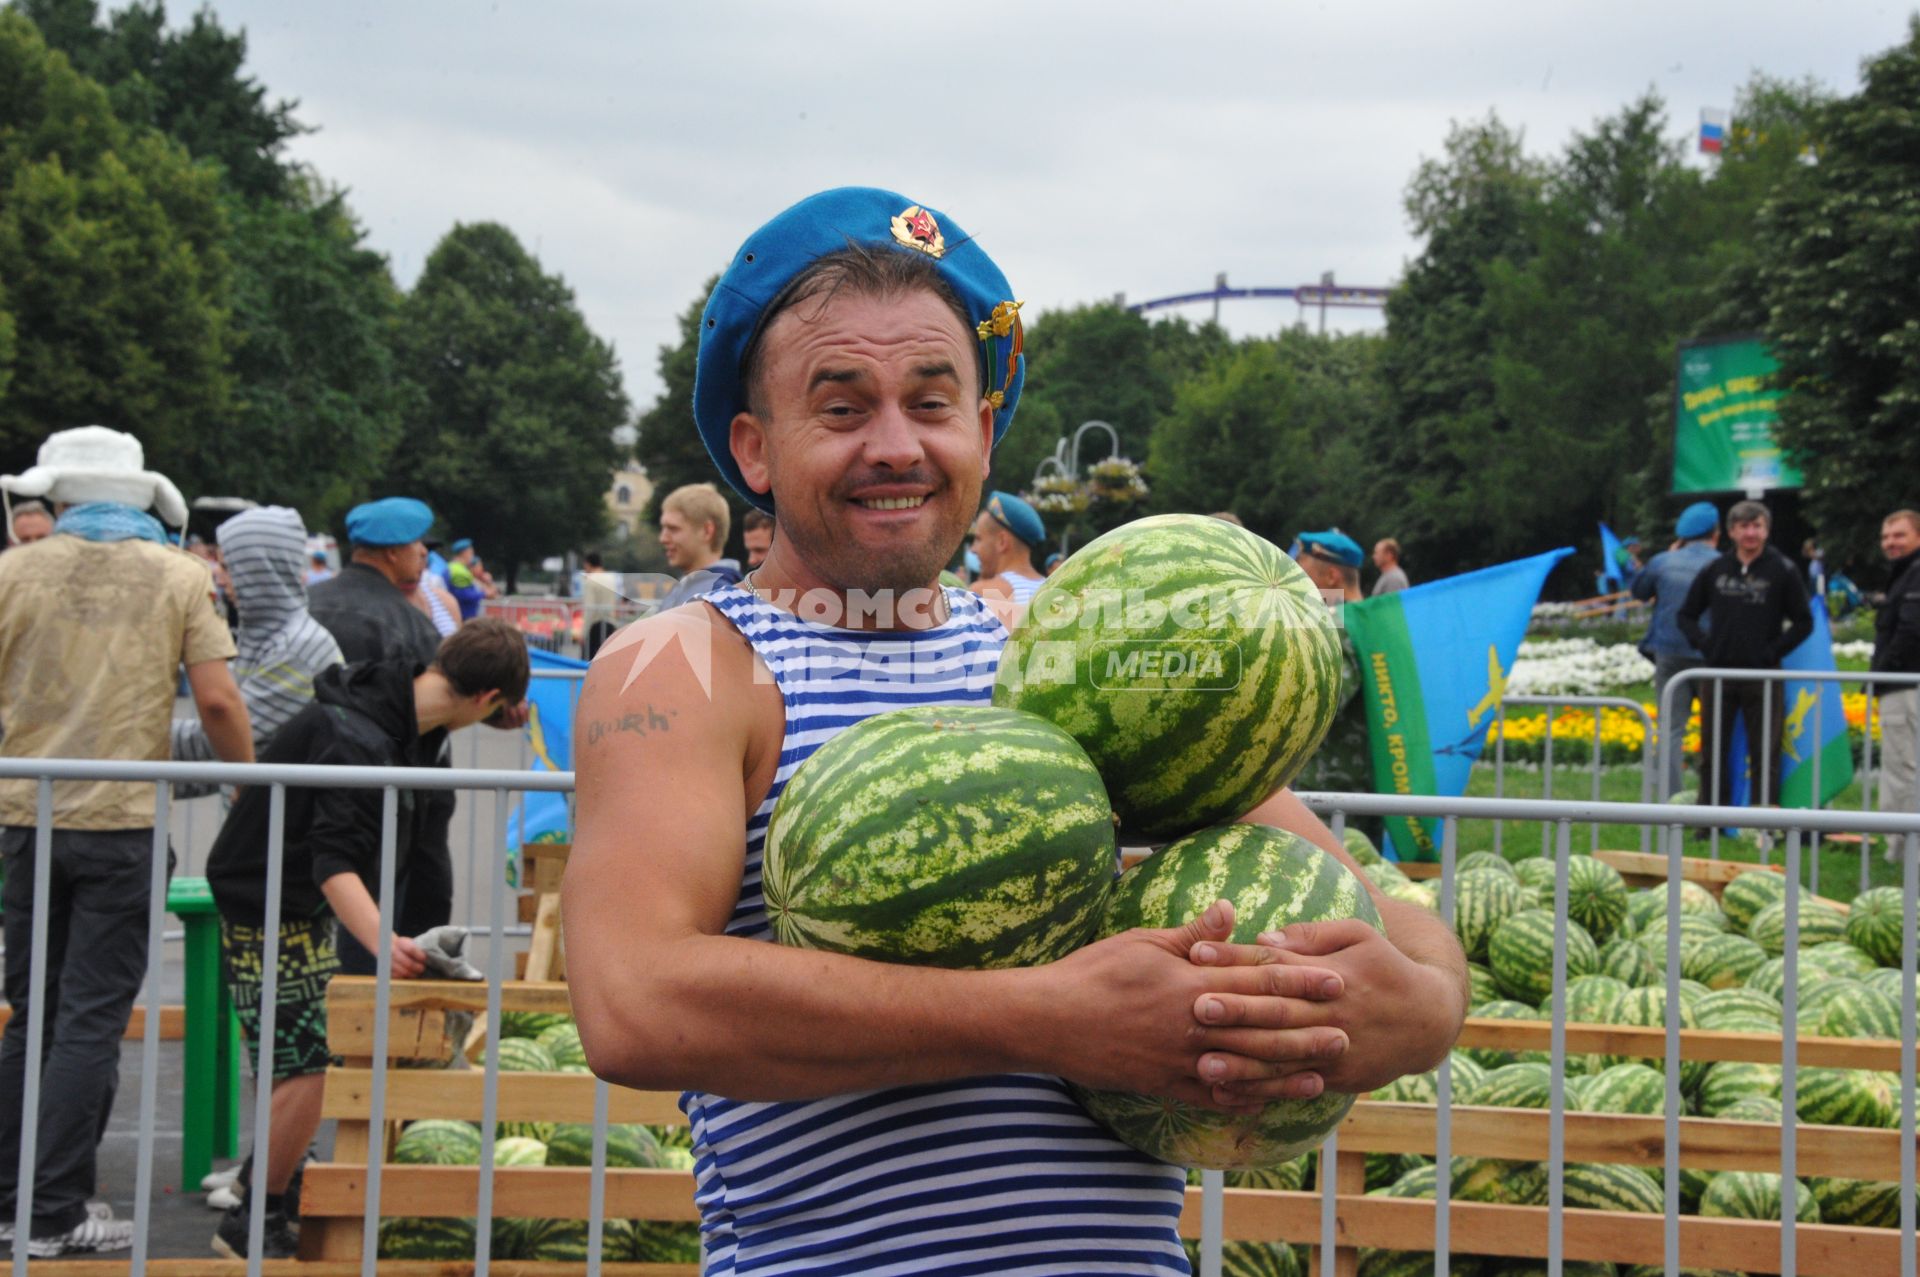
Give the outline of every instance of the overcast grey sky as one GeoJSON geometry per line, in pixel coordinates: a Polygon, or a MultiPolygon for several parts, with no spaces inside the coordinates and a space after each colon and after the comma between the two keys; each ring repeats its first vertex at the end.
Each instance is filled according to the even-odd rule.
{"type": "MultiPolygon", "coordinates": [[[[436,240],[457,221],[502,221],[574,288],[591,326],[616,346],[636,406],[656,396],[656,348],[674,339],[674,320],[756,224],[812,190],[845,183],[887,186],[947,212],[991,252],[1035,310],[1126,294],[1136,300],[1205,288],[1222,269],[1235,284],[1293,286],[1332,269],[1345,284],[1391,284],[1416,248],[1402,213],[1401,192],[1420,158],[1437,154],[1451,122],[1496,112],[1545,154],[1650,86],[1665,97],[1674,135],[1692,134],[1701,107],[1726,107],[1753,70],[1854,91],[1861,59],[1905,39],[1909,9],[1865,0],[1715,0],[1579,2],[1107,3],[916,5],[838,2],[653,4],[619,0],[453,3],[448,0],[212,0],[222,23],[248,31],[251,71],[317,129],[291,150],[342,186],[403,284],[411,285],[436,240]]],[[[1271,331],[1296,320],[1292,302],[1240,302],[1223,316],[1236,332],[1271,331]]]]}

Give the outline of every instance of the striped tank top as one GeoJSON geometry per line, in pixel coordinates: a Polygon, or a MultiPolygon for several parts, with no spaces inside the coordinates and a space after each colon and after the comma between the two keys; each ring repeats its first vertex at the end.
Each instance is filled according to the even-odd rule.
{"type": "MultiPolygon", "coordinates": [[[[680,1100],[692,1128],[705,1267],[708,1274],[1186,1274],[1189,1269],[1175,1230],[1185,1190],[1183,1171],[1134,1152],[1091,1121],[1056,1076],[1012,1074],[790,1102],[743,1102],[692,1090],[680,1100]]],[[[770,941],[761,887],[762,847],[773,805],[797,768],[832,735],[874,714],[906,705],[987,705],[1006,631],[976,595],[948,588],[949,621],[936,629],[911,634],[843,631],[800,619],[736,585],[705,598],[742,633],[771,672],[785,702],[785,729],[774,784],[747,824],[744,881],[726,934],[770,941]]]]}
{"type": "Polygon", "coordinates": [[[1027,605],[1043,583],[1044,577],[1026,577],[1010,572],[1002,572],[999,577],[1010,587],[1012,602],[1022,606],[1027,605]]]}

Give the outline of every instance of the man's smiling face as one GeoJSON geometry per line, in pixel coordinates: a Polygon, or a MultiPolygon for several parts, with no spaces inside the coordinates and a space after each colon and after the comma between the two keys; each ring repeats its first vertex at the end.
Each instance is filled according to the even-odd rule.
{"type": "Polygon", "coordinates": [[[976,343],[952,309],[930,290],[915,290],[887,297],[840,293],[801,303],[779,314],[766,331],[753,411],[734,419],[733,448],[750,485],[773,494],[781,546],[797,555],[809,575],[833,589],[900,592],[929,586],[956,550],[979,504],[992,438],[992,409],[980,396],[976,343]]]}

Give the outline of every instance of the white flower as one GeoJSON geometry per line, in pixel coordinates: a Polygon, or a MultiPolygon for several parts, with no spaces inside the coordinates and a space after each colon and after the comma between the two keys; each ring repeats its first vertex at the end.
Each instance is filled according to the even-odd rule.
{"type": "Polygon", "coordinates": [[[1593,696],[1653,679],[1654,666],[1633,645],[1624,643],[1601,647],[1589,638],[1523,643],[1509,676],[1506,691],[1511,695],[1564,695],[1593,696]]]}

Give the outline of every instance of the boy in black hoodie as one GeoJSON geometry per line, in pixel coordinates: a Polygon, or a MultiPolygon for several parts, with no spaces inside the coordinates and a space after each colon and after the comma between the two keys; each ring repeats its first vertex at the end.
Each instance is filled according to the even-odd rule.
{"type": "MultiPolygon", "coordinates": [[[[1778,669],[1784,657],[1811,636],[1813,624],[1806,585],[1793,564],[1769,544],[1770,512],[1758,501],[1742,501],[1729,508],[1726,527],[1734,549],[1706,566],[1695,579],[1675,620],[1689,643],[1702,652],[1707,667],[1742,669],[1778,669]],[[1710,625],[1702,630],[1703,615],[1710,625]]],[[[1713,782],[1713,804],[1729,804],[1736,762],[1725,755],[1736,713],[1742,717],[1746,734],[1753,806],[1776,805],[1779,800],[1779,744],[1785,716],[1784,684],[1778,681],[1728,680],[1717,693],[1702,687],[1702,775],[1713,782]]]]}
{"type": "MultiPolygon", "coordinates": [[[[379,882],[383,792],[377,788],[286,788],[269,1149],[264,1257],[294,1257],[296,1244],[282,1195],[319,1125],[324,1073],[331,1060],[326,1045],[325,990],[339,965],[333,942],[333,918],[371,950],[379,941],[379,908],[372,890],[379,882]]],[[[451,634],[425,669],[404,660],[332,667],[315,677],[315,701],[287,722],[259,757],[265,763],[394,766],[431,766],[447,733],[476,723],[524,698],[530,671],[524,638],[499,619],[479,619],[451,634]]],[[[220,914],[227,979],[253,1061],[260,1035],[260,998],[267,920],[264,915],[271,785],[243,789],[208,856],[207,877],[220,914]]],[[[399,790],[396,829],[396,872],[402,867],[431,815],[412,790],[399,790]]],[[[244,1197],[223,1219],[212,1245],[217,1253],[245,1259],[249,1208],[244,1197]]],[[[399,979],[422,974],[426,962],[415,940],[397,933],[392,940],[392,972],[399,979]]]]}

